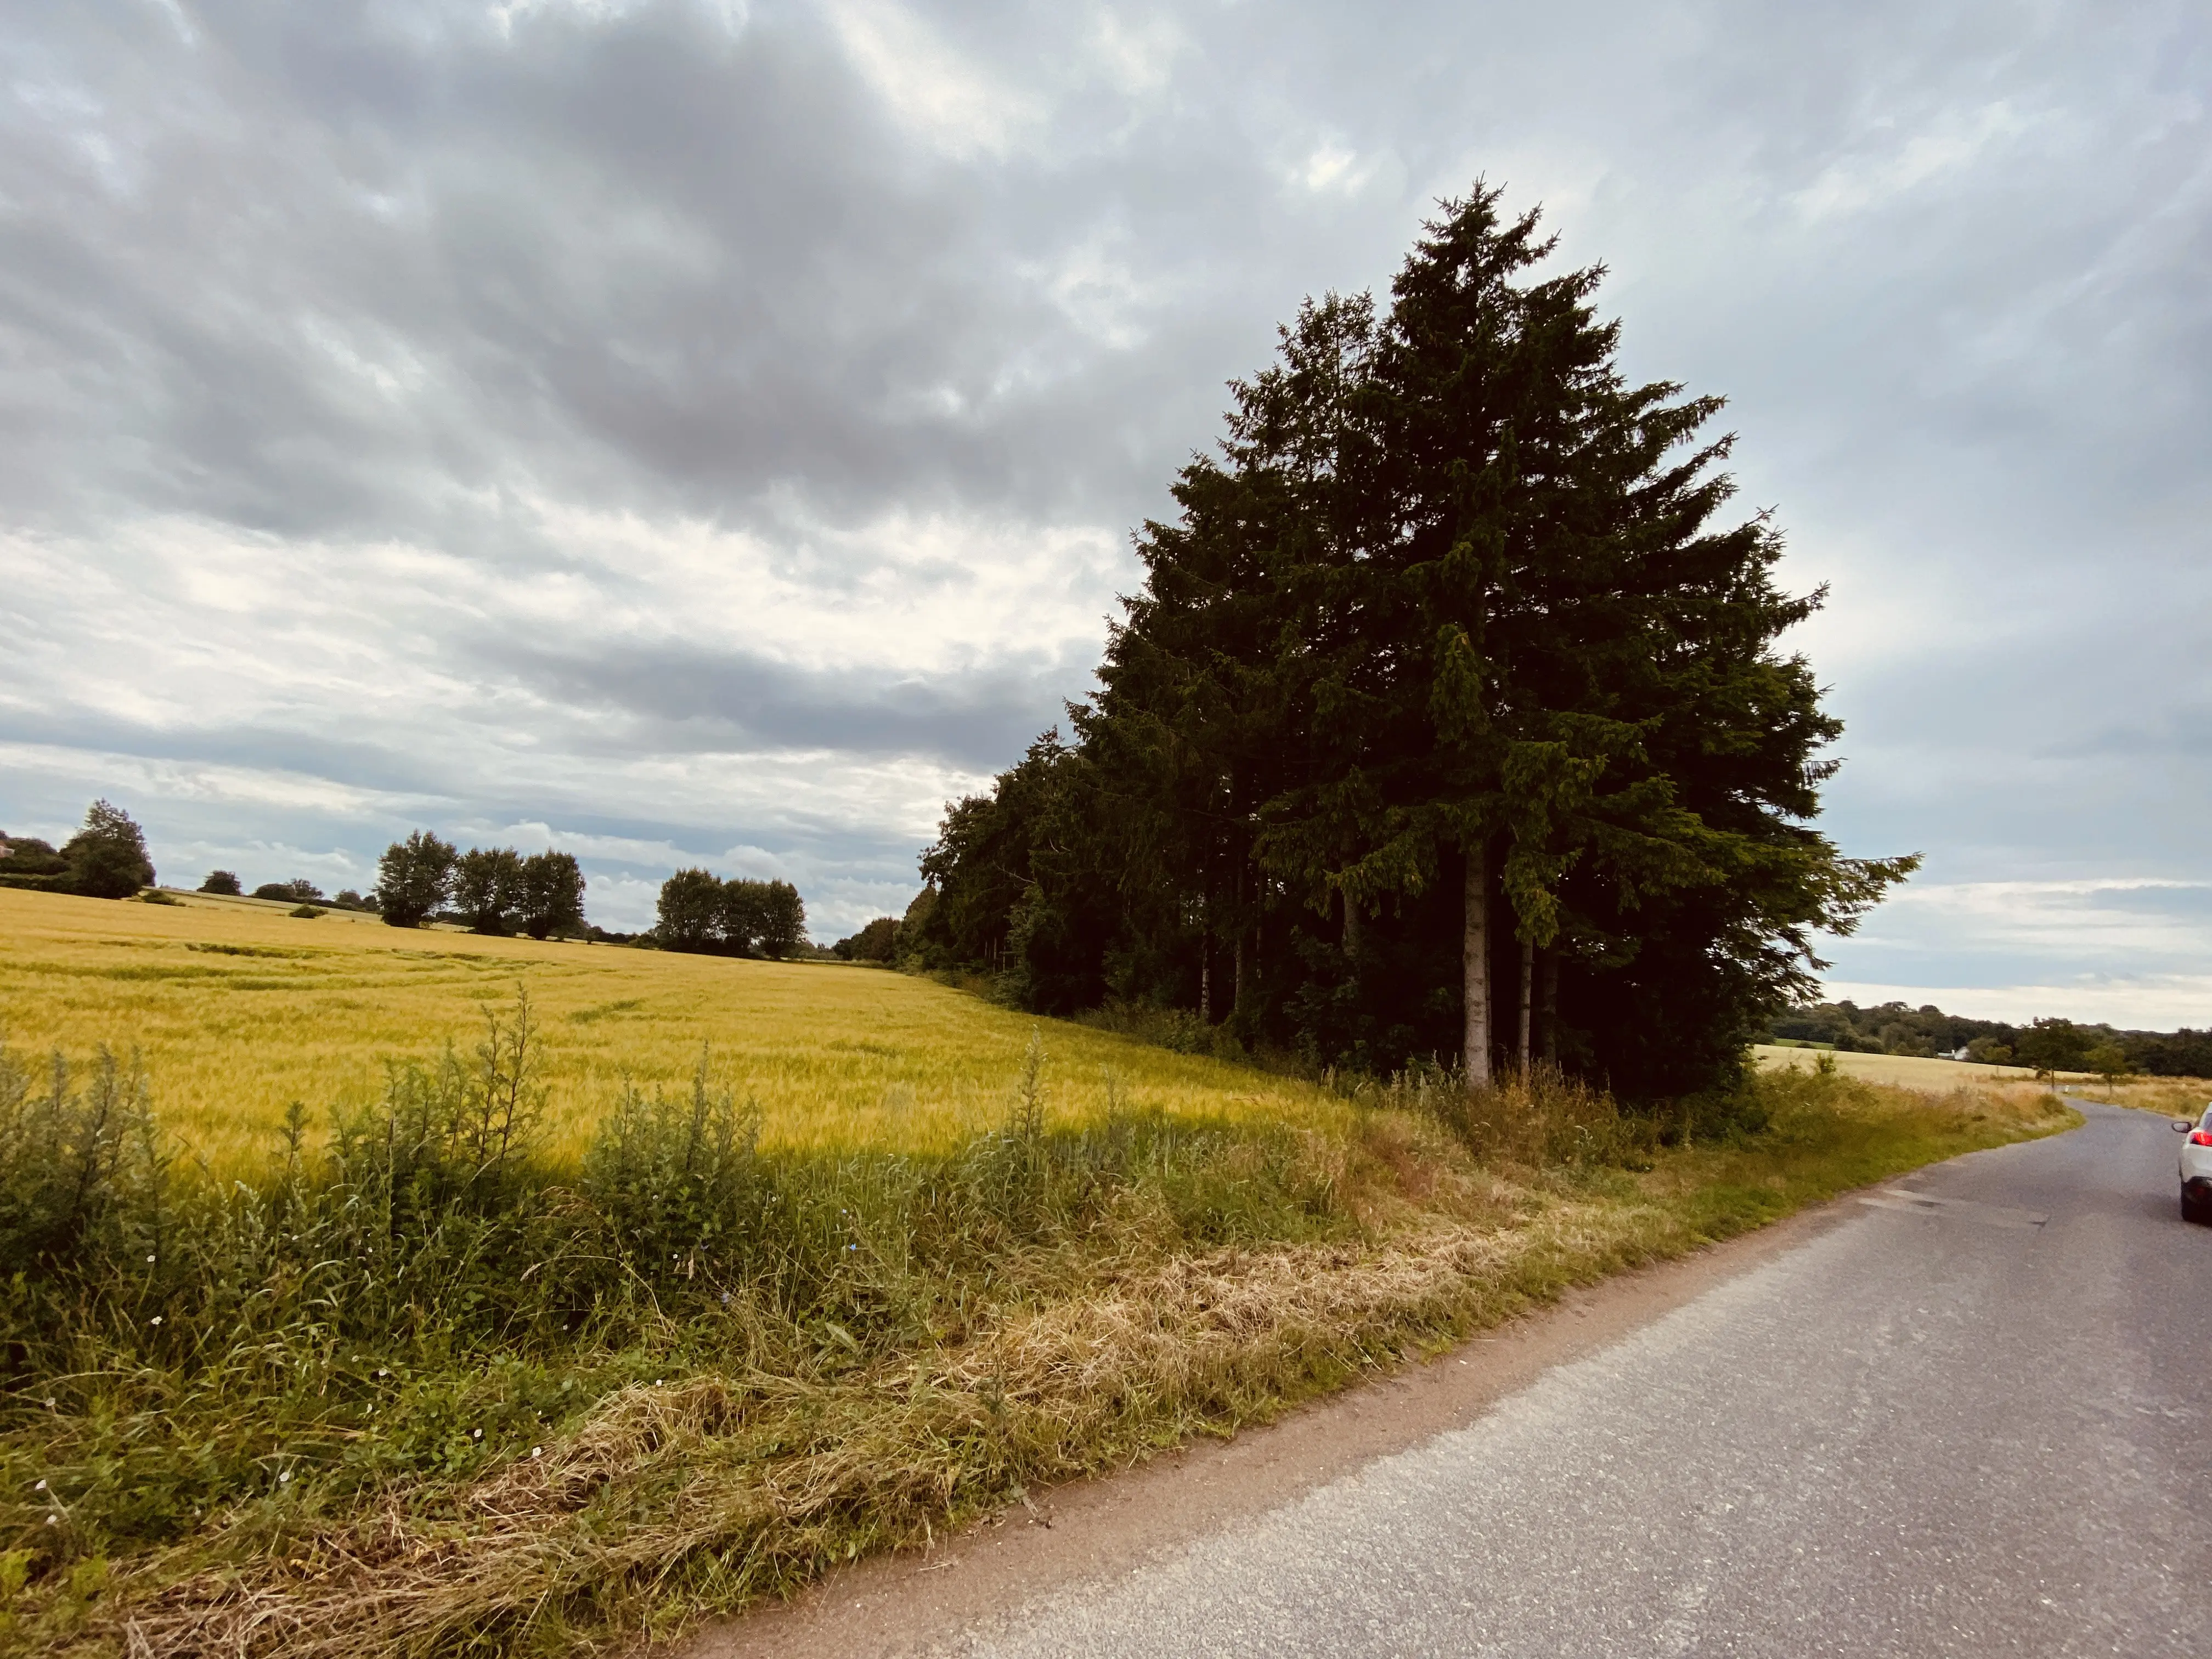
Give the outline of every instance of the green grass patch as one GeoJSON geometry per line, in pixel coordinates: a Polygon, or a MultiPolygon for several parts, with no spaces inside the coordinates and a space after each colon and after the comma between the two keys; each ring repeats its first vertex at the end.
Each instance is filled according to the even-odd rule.
{"type": "Polygon", "coordinates": [[[393,1072],[385,1098],[311,1136],[304,1109],[253,1179],[210,1181],[159,1131],[144,1082],[126,1062],[0,1071],[0,1264],[15,1292],[0,1309],[0,1632],[23,1649],[177,1652],[375,1654],[543,1651],[746,1605],[865,1552],[918,1544],[1043,1484],[1109,1468],[1197,1435],[1225,1433],[1625,1267],[1677,1255],[1932,1159],[2063,1127],[2072,1117],[2051,1098],[1927,1097],[1809,1072],[1758,1077],[1741,1094],[1641,1117],[1559,1079],[1473,1094],[1438,1074],[1360,1088],[1339,1117],[1297,1123],[1142,1108],[1108,1075],[1102,1109],[1071,1122],[1049,1109],[1060,1077],[1039,1042],[1004,1082],[994,1127],[942,1152],[761,1148],[757,1112],[703,1065],[687,1089],[617,1091],[580,1158],[548,1158],[535,1136],[534,1033],[502,1016],[472,1053],[393,1072]]]}

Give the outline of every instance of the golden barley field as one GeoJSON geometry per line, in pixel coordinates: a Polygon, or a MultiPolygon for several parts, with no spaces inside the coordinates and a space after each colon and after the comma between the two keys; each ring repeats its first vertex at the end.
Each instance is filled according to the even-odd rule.
{"type": "Polygon", "coordinates": [[[380,1094],[388,1063],[434,1060],[449,1041],[465,1054],[482,1035],[486,1012],[511,1014],[518,987],[527,988],[542,1045],[548,1128],[556,1152],[576,1152],[626,1074],[644,1085],[686,1085],[705,1046],[715,1077],[760,1106],[763,1146],[817,1149],[940,1150],[1002,1120],[1032,1029],[1042,1030],[1052,1115],[1079,1119],[1104,1105],[1109,1076],[1130,1105],[1234,1120],[1255,1116],[1340,1128],[1346,1109],[1322,1090],[1077,1025],[1015,1014],[938,984],[882,969],[817,963],[772,963],[442,931],[403,931],[343,911],[294,920],[280,904],[185,895],[175,907],[0,889],[0,1032],[20,1062],[57,1047],[80,1060],[100,1043],[141,1051],[160,1119],[217,1170],[267,1155],[289,1102],[304,1102],[319,1127],[331,1107],[358,1107],[380,1094]]]}
{"type": "MultiPolygon", "coordinates": [[[[1838,1052],[1831,1055],[1840,1073],[1871,1083],[1895,1085],[1941,1095],[1971,1084],[2031,1082],[2037,1074],[2028,1068],[1879,1054],[1838,1052]]],[[[1754,1062],[1765,1067],[1791,1066],[1809,1070],[1824,1051],[1775,1045],[1755,1045],[1751,1051],[1754,1062]]],[[[2088,1073],[2059,1073],[2061,1080],[2087,1080],[2088,1073]]]]}

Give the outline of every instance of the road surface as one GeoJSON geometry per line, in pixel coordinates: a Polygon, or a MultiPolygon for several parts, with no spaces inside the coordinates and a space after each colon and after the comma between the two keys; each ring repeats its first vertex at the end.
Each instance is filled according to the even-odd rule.
{"type": "Polygon", "coordinates": [[[1669,1655],[2212,1655],[2212,1229],[2185,1227],[2175,1212],[2175,1138],[2160,1118],[2077,1102],[2088,1121],[2074,1133],[1959,1158],[1864,1196],[1851,1215],[1589,1356],[1546,1372],[1479,1419],[1097,1579],[1032,1588],[1019,1602],[926,1639],[926,1650],[1003,1659],[1069,1656],[1494,1656],[1500,1659],[1669,1655]]]}

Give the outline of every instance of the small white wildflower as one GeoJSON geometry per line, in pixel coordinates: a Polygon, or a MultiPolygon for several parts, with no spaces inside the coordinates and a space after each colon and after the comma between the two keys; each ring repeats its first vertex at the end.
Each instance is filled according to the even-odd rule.
{"type": "Polygon", "coordinates": [[[58,1516],[49,1514],[46,1519],[46,1525],[53,1526],[58,1524],[58,1516]]]}
{"type": "Polygon", "coordinates": [[[471,1431],[471,1436],[472,1439],[480,1441],[483,1437],[483,1431],[480,1428],[471,1431]]]}
{"type": "Polygon", "coordinates": [[[289,1483],[292,1477],[291,1473],[288,1470],[280,1473],[279,1477],[280,1485],[289,1483]]]}
{"type": "Polygon", "coordinates": [[[160,1316],[154,1316],[149,1322],[152,1326],[157,1327],[162,1324],[164,1319],[160,1316]]]}
{"type": "Polygon", "coordinates": [[[153,1254],[149,1254],[146,1258],[147,1262],[150,1265],[156,1261],[156,1256],[153,1254]]]}
{"type": "Polygon", "coordinates": [[[42,1477],[34,1485],[33,1491],[45,1491],[47,1487],[47,1480],[42,1477]]]}
{"type": "Polygon", "coordinates": [[[659,1387],[662,1385],[662,1379],[657,1378],[653,1380],[653,1386],[659,1387]]]}
{"type": "Polygon", "coordinates": [[[55,1399],[49,1397],[44,1402],[46,1408],[52,1409],[56,1407],[57,1402],[55,1399]]]}
{"type": "Polygon", "coordinates": [[[542,1455],[543,1446],[532,1446],[529,1455],[533,1459],[538,1458],[542,1455]]]}

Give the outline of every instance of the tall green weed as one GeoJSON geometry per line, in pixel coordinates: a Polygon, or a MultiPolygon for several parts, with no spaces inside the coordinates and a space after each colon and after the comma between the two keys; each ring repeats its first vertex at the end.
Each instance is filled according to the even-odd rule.
{"type": "Polygon", "coordinates": [[[219,1181],[170,1146],[154,1119],[143,1072],[105,1052],[79,1070],[57,1058],[39,1079],[0,1054],[0,1249],[11,1290],[0,1319],[0,1548],[27,1551],[34,1571],[217,1526],[241,1546],[383,1490],[422,1504],[495,1458],[518,1456],[611,1390],[712,1363],[784,1376],[828,1376],[904,1345],[957,1339],[977,1316],[1042,1291],[1054,1261],[1146,1232],[1159,1246],[1303,1237],[1341,1224],[1326,1164],[1292,1132],[1193,1121],[1132,1109],[1108,1078],[1109,1111],[1079,1130],[1049,1127],[1048,1056],[1034,1036],[998,1128],[948,1155],[761,1153],[757,1111],[719,1081],[703,1053],[688,1091],[670,1094],[623,1085],[579,1163],[556,1164],[538,1139],[538,1041],[526,999],[489,1019],[474,1050],[392,1069],[374,1108],[335,1115],[324,1138],[296,1104],[260,1176],[219,1181]]]}

